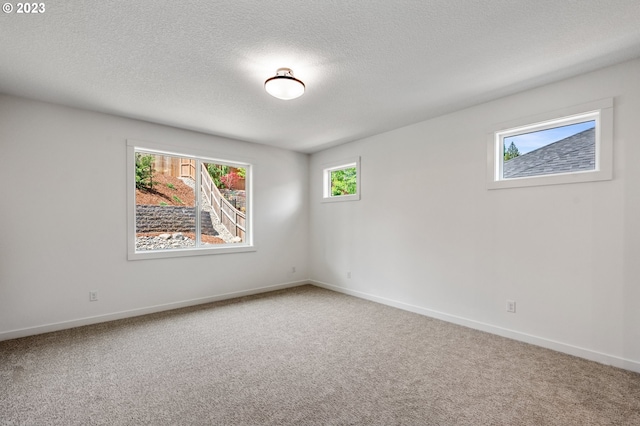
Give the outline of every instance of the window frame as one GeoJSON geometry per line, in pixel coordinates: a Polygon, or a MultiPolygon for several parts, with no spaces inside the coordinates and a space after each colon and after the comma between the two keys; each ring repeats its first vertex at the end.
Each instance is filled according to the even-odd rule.
{"type": "Polygon", "coordinates": [[[613,98],[608,98],[511,121],[494,126],[488,135],[487,148],[487,170],[486,174],[487,186],[489,190],[498,189],[562,184],[611,180],[613,176],[612,158],[613,154],[613,98]],[[513,178],[503,178],[503,160],[504,138],[520,134],[550,129],[586,121],[595,121],[595,169],[587,170],[513,178]]]}
{"type": "Polygon", "coordinates": [[[360,161],[360,157],[358,156],[323,164],[322,169],[322,202],[332,202],[355,201],[360,200],[360,184],[361,180],[360,161]],[[331,195],[331,173],[335,171],[351,168],[356,167],[356,193],[354,194],[335,196],[331,195]]]}
{"type": "MultiPolygon", "coordinates": [[[[127,254],[128,260],[136,260],[209,255],[248,252],[257,251],[253,239],[253,216],[252,203],[253,171],[254,165],[245,159],[231,160],[216,158],[207,153],[194,150],[128,139],[127,144],[127,244],[128,250],[127,254]],[[220,164],[236,167],[240,166],[246,169],[246,227],[245,241],[240,243],[211,245],[186,248],[140,251],[136,251],[136,197],[135,174],[135,152],[172,156],[193,159],[198,166],[202,162],[220,164]],[[185,150],[192,154],[184,154],[185,150]]],[[[196,202],[194,207],[198,212],[202,202],[200,191],[195,191],[196,202]]],[[[200,242],[199,215],[196,213],[196,231],[197,241],[200,242]]],[[[200,174],[196,172],[196,189],[200,186],[200,174]]]]}

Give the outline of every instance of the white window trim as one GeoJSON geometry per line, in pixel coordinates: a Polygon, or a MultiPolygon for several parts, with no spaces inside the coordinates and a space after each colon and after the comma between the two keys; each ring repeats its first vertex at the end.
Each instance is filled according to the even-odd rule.
{"type": "Polygon", "coordinates": [[[327,163],[322,166],[322,202],[332,202],[355,201],[360,200],[360,184],[361,180],[360,163],[360,156],[327,163]],[[334,196],[331,195],[331,173],[334,171],[348,168],[355,167],[356,169],[356,193],[348,195],[334,196]]]}
{"type": "Polygon", "coordinates": [[[511,121],[494,126],[488,136],[487,147],[487,168],[486,177],[488,189],[497,189],[562,184],[611,180],[613,175],[613,98],[607,98],[546,113],[511,121]],[[596,120],[596,166],[594,170],[504,179],[502,174],[503,138],[527,131],[534,131],[590,120],[596,120]]]}
{"type": "MultiPolygon", "coordinates": [[[[209,154],[188,149],[134,140],[127,140],[127,226],[128,260],[136,260],[222,254],[248,252],[252,252],[257,250],[256,246],[253,241],[253,216],[252,207],[253,165],[247,160],[225,160],[213,157],[209,154]],[[154,251],[137,251],[135,246],[136,220],[135,153],[140,151],[208,161],[213,163],[234,166],[240,165],[246,168],[247,183],[246,194],[246,211],[247,215],[246,226],[247,241],[240,243],[205,246],[190,248],[160,250],[154,251]],[[181,151],[189,151],[193,154],[185,154],[181,151]]],[[[196,209],[201,205],[201,194],[196,193],[196,209]]],[[[196,173],[197,181],[195,185],[199,186],[199,173],[196,173]]]]}

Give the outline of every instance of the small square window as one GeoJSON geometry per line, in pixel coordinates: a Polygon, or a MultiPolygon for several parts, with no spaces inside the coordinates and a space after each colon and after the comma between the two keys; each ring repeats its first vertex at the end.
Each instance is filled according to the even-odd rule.
{"type": "Polygon", "coordinates": [[[594,181],[611,179],[612,131],[612,99],[576,107],[546,115],[542,121],[528,121],[516,123],[516,127],[504,128],[491,133],[488,148],[489,156],[488,183],[489,189],[594,181]],[[571,115],[559,115],[563,113],[571,115]]]}
{"type": "Polygon", "coordinates": [[[336,201],[351,201],[360,199],[360,162],[359,157],[324,165],[323,171],[323,201],[327,202],[336,201]]]}

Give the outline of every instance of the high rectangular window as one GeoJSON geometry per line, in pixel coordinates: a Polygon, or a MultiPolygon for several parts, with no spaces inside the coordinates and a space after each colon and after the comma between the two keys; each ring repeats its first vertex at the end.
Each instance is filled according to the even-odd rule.
{"type": "Polygon", "coordinates": [[[545,115],[546,119],[535,122],[533,118],[518,121],[514,127],[501,128],[490,135],[489,146],[488,183],[489,189],[594,181],[611,179],[612,133],[612,100],[608,99],[581,106],[574,107],[545,115]]]}

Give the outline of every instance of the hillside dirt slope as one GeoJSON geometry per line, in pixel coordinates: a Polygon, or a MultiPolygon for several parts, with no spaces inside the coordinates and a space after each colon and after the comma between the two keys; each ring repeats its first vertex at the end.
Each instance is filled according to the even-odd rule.
{"type": "MultiPolygon", "coordinates": [[[[195,206],[195,194],[193,189],[178,178],[167,175],[159,174],[155,174],[153,178],[153,188],[150,190],[144,190],[136,189],[136,204],[141,205],[163,205],[184,206],[191,207],[195,206]]],[[[201,235],[201,242],[213,244],[221,244],[226,243],[221,238],[205,235],[201,235]]],[[[195,233],[183,232],[182,234],[191,239],[195,240],[195,233]]],[[[161,233],[145,233],[143,234],[137,234],[137,236],[156,236],[161,233]]]]}

